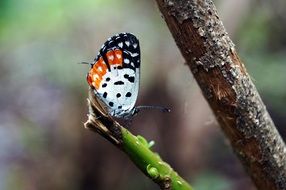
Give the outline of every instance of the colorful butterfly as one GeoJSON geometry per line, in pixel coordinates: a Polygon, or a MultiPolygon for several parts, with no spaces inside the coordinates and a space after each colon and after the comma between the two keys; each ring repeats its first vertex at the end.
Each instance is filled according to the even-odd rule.
{"type": "Polygon", "coordinates": [[[135,107],[136,100],[138,95],[140,71],[140,48],[139,41],[132,33],[120,33],[110,38],[103,44],[90,69],[87,75],[87,81],[97,97],[106,105],[109,115],[119,118],[129,118],[138,113],[142,109],[147,109],[152,108],[159,109],[165,112],[169,112],[169,109],[158,106],[141,106],[135,107]]]}

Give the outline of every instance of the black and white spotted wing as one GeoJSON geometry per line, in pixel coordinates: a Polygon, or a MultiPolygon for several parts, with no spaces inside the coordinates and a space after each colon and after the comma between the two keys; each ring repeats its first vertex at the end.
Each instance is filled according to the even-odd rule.
{"type": "Polygon", "coordinates": [[[92,65],[87,77],[88,84],[94,89],[95,94],[107,105],[107,109],[110,115],[121,118],[130,116],[134,113],[134,108],[138,93],[139,87],[140,63],[140,48],[138,39],[133,34],[127,33],[120,33],[110,38],[104,43],[99,52],[92,65]]]}

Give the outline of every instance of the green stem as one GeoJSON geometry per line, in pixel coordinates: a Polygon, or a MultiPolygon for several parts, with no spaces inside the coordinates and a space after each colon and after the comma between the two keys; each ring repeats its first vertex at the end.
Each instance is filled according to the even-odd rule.
{"type": "Polygon", "coordinates": [[[98,100],[90,88],[88,102],[89,110],[88,121],[84,125],[85,127],[98,133],[112,143],[117,147],[124,151],[140,170],[147,176],[160,186],[164,190],[192,190],[191,186],[174,171],[167,163],[163,161],[158,154],[151,151],[150,147],[155,143],[152,141],[148,143],[144,137],[140,136],[134,136],[125,128],[108,115],[105,112],[104,108],[101,103],[99,99],[98,100]]]}
{"type": "Polygon", "coordinates": [[[192,187],[173,170],[167,163],[163,161],[158,154],[151,151],[146,140],[140,136],[137,137],[133,135],[126,129],[122,127],[121,133],[122,131],[122,138],[123,142],[122,146],[124,151],[128,154],[130,158],[137,166],[139,168],[149,177],[153,179],[154,181],[160,185],[162,189],[183,190],[192,190],[192,187]]]}

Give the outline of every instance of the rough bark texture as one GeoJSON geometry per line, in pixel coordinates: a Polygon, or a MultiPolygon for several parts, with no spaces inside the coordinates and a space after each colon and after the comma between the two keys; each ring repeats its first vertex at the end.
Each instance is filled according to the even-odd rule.
{"type": "Polygon", "coordinates": [[[225,30],[214,5],[211,0],[156,0],[166,22],[178,46],[201,89],[206,99],[214,112],[221,127],[231,144],[234,151],[250,175],[257,188],[263,190],[282,189],[286,189],[286,149],[283,141],[276,129],[260,97],[243,64],[239,58],[233,44],[225,30]]]}

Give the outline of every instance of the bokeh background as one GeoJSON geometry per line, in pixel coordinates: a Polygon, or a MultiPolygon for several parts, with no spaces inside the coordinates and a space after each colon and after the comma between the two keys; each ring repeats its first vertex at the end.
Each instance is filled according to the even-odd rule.
{"type": "MultiPolygon", "coordinates": [[[[92,61],[100,47],[108,37],[123,31],[134,33],[140,40],[142,55],[142,70],[140,91],[137,104],[146,105],[163,105],[172,108],[170,115],[152,111],[144,112],[135,118],[130,129],[134,134],[140,134],[156,142],[154,149],[186,179],[198,190],[210,189],[214,190],[239,189],[250,190],[254,187],[230,148],[205,100],[178,50],[154,1],[116,0],[87,0],[79,1],[57,0],[0,0],[0,189],[9,190],[67,189],[72,190],[97,190],[159,189],[129,161],[128,157],[98,135],[83,128],[83,124],[86,120],[87,109],[86,102],[88,85],[84,78],[90,66],[77,64],[82,61],[92,61]]],[[[235,43],[241,57],[245,64],[283,137],[285,137],[286,111],[285,105],[286,101],[286,53],[286,4],[285,0],[268,1],[258,0],[216,0],[216,6],[227,30],[235,43]]]]}

